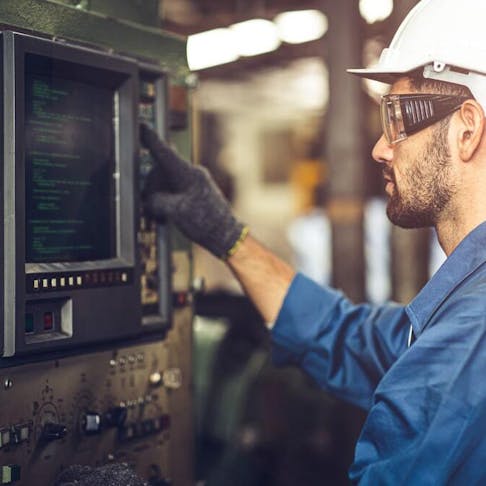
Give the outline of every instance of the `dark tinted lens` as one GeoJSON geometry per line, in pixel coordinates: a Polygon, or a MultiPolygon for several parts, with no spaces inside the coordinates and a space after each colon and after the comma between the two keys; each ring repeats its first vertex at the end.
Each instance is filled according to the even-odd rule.
{"type": "Polygon", "coordinates": [[[381,103],[381,119],[383,132],[389,144],[393,144],[405,139],[408,136],[421,130],[435,123],[461,107],[462,103],[470,98],[454,95],[422,94],[394,95],[383,96],[381,103]]]}
{"type": "Polygon", "coordinates": [[[461,107],[462,103],[469,98],[465,97],[450,95],[422,94],[414,95],[400,95],[400,103],[403,120],[404,129],[407,135],[410,135],[428,127],[452,113],[461,107]]]}

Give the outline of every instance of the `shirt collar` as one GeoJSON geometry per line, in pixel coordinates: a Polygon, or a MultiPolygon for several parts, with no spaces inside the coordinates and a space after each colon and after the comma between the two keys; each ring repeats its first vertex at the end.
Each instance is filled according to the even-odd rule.
{"type": "Polygon", "coordinates": [[[406,311],[410,319],[413,329],[415,335],[418,336],[422,331],[434,312],[447,297],[465,278],[486,261],[486,222],[483,222],[466,236],[460,243],[439,269],[413,300],[406,307],[406,311]]]}

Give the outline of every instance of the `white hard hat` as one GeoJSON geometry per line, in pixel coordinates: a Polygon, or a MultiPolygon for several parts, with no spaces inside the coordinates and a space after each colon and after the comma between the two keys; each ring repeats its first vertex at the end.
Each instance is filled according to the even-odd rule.
{"type": "Polygon", "coordinates": [[[467,86],[486,111],[486,0],[421,0],[409,13],[398,29],[389,47],[384,49],[377,65],[368,69],[349,69],[348,72],[367,78],[392,84],[399,76],[421,67],[424,67],[424,77],[467,86]]]}

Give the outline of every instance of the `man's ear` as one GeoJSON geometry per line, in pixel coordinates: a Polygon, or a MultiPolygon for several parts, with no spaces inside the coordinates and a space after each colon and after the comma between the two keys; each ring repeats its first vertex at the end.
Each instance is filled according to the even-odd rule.
{"type": "Polygon", "coordinates": [[[461,159],[465,162],[471,160],[482,141],[485,125],[485,118],[483,109],[477,101],[471,99],[464,102],[459,112],[459,117],[460,117],[457,135],[458,152],[461,159]]]}

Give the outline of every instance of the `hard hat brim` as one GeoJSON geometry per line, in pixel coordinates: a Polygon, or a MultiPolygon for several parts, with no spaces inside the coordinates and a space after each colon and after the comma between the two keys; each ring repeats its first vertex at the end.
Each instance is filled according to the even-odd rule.
{"type": "Polygon", "coordinates": [[[388,84],[393,84],[398,78],[406,75],[406,72],[400,71],[393,72],[389,70],[371,69],[347,69],[347,73],[353,74],[360,77],[377,81],[388,84]]]}

